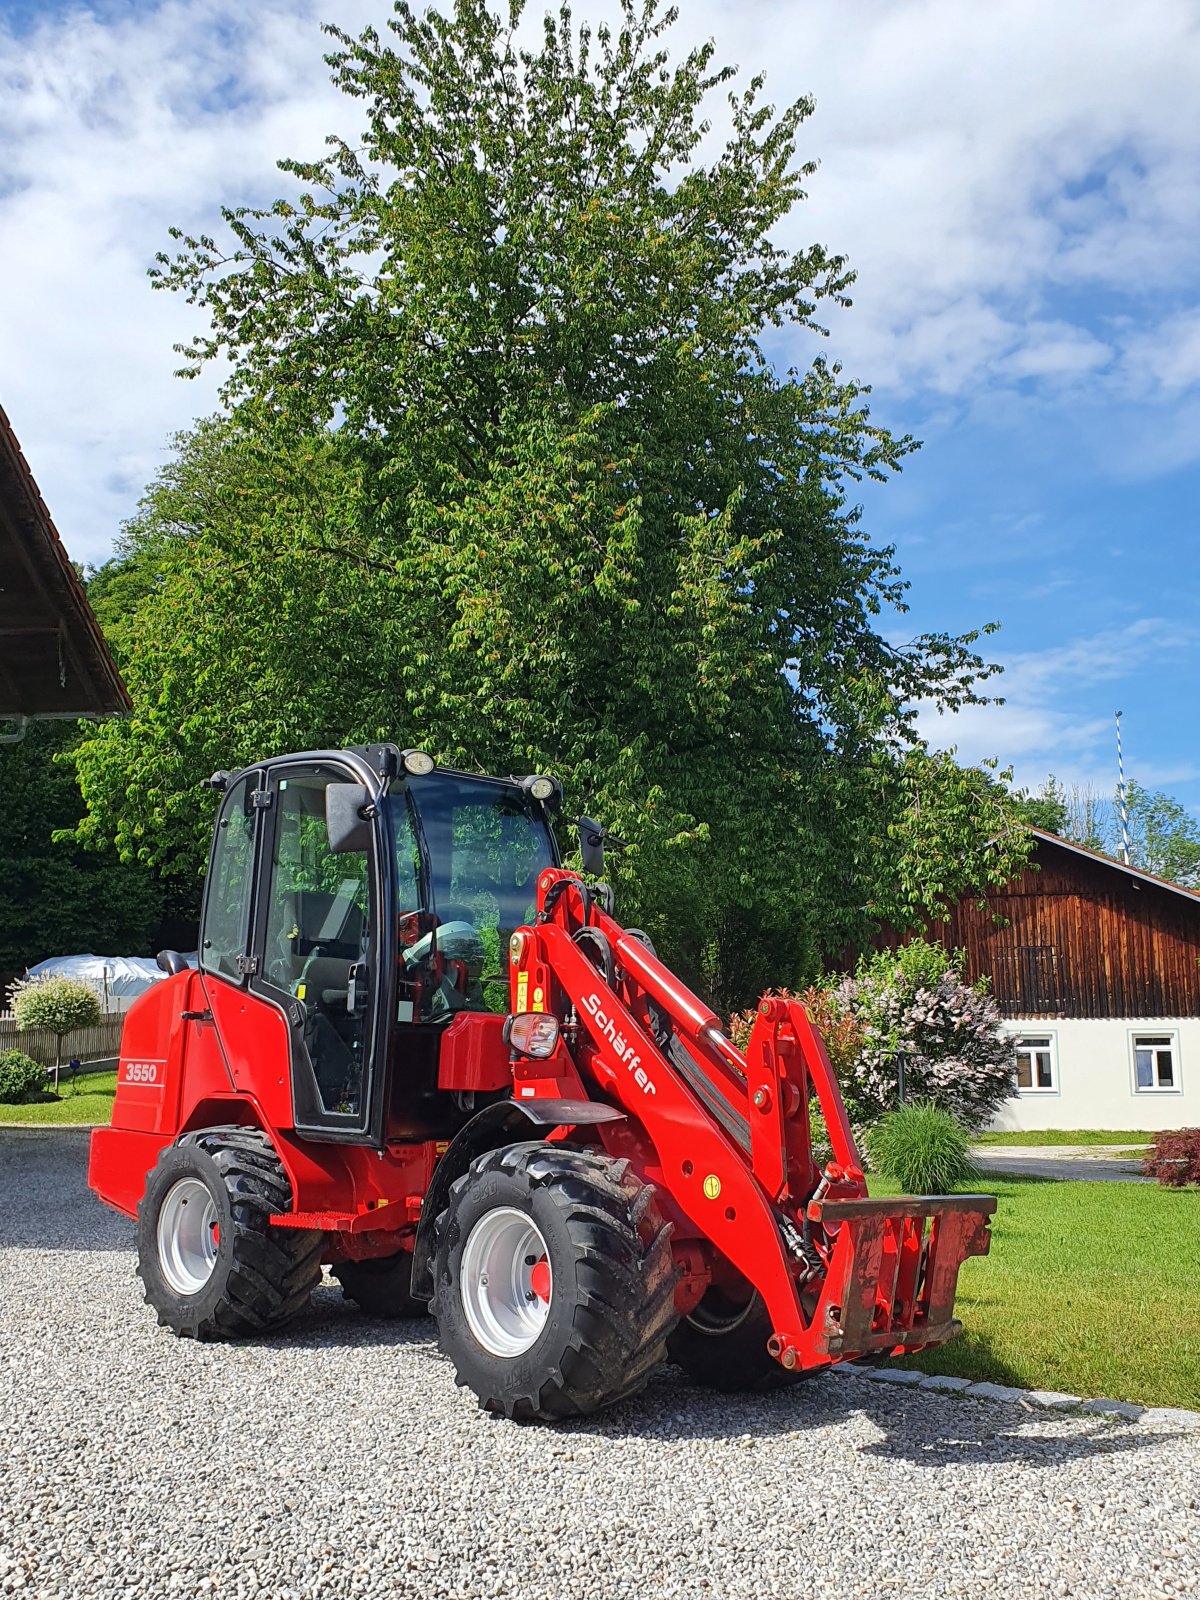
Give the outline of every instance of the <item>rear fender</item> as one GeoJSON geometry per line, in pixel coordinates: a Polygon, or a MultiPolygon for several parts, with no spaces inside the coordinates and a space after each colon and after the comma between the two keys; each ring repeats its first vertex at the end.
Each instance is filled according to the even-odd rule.
{"type": "Polygon", "coordinates": [[[623,1120],[625,1113],[598,1102],[561,1100],[508,1101],[491,1104],[476,1114],[454,1137],[439,1161],[424,1199],[414,1248],[412,1295],[426,1300],[433,1298],[432,1249],[435,1221],[448,1202],[450,1189],[478,1155],[531,1136],[544,1135],[558,1128],[588,1125],[623,1120]]]}

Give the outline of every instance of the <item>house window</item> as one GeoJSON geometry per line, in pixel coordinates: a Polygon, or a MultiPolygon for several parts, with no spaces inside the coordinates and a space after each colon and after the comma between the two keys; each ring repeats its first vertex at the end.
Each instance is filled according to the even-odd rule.
{"type": "Polygon", "coordinates": [[[1139,1034],[1132,1037],[1135,1091],[1139,1093],[1163,1091],[1177,1092],[1181,1089],[1175,1036],[1170,1034],[1139,1034]]]}
{"type": "Polygon", "coordinates": [[[1017,1087],[1019,1093],[1058,1092],[1055,1044],[1052,1035],[1043,1034],[1035,1036],[1022,1036],[1015,1041],[1017,1087]]]}

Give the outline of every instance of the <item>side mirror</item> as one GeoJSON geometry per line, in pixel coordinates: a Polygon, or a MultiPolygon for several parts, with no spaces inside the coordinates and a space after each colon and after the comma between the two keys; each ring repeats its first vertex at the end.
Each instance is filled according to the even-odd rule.
{"type": "Polygon", "coordinates": [[[580,817],[579,822],[580,845],[583,870],[591,875],[598,876],[603,874],[605,857],[604,846],[604,831],[600,824],[587,817],[580,817]]]}
{"type": "Polygon", "coordinates": [[[330,851],[334,853],[366,852],[370,847],[372,832],[370,819],[362,813],[373,804],[373,797],[365,785],[349,783],[331,783],[325,789],[325,812],[330,851]]]}

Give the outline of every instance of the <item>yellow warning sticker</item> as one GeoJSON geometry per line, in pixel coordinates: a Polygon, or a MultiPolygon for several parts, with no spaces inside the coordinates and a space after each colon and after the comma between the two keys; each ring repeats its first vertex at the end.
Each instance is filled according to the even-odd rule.
{"type": "Polygon", "coordinates": [[[540,985],[534,989],[533,1006],[533,1012],[544,1012],[545,1008],[545,995],[544,990],[540,985]]]}
{"type": "Polygon", "coordinates": [[[720,1195],[722,1186],[719,1177],[715,1174],[710,1174],[703,1180],[703,1193],[709,1200],[716,1200],[720,1195]]]}
{"type": "Polygon", "coordinates": [[[520,971],[517,977],[517,990],[516,1013],[524,1013],[528,1008],[528,994],[529,976],[526,971],[520,971]]]}

